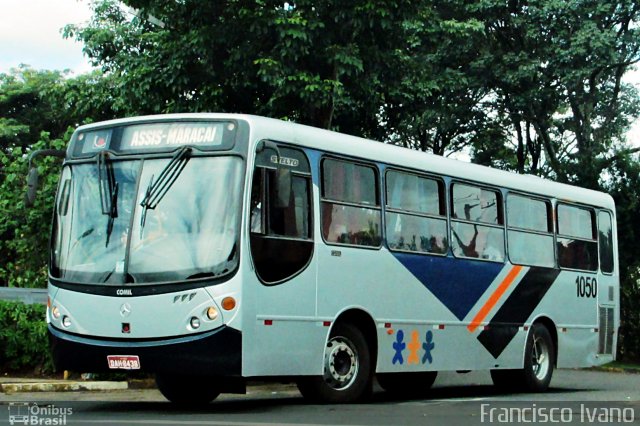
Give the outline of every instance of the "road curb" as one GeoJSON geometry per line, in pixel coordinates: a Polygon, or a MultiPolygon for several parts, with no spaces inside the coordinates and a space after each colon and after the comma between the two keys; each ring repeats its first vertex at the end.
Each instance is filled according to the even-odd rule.
{"type": "Polygon", "coordinates": [[[106,391],[127,390],[129,386],[126,381],[91,381],[87,382],[75,381],[52,381],[43,383],[34,382],[26,383],[6,383],[0,384],[0,390],[6,394],[26,392],[60,392],[83,391],[106,391]]]}

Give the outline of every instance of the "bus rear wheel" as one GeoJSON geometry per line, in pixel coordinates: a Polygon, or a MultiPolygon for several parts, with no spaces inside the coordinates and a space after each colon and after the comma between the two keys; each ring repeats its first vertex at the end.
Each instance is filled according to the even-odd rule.
{"type": "Polygon", "coordinates": [[[362,399],[370,393],[372,388],[372,371],[369,346],[362,332],[356,327],[350,324],[339,324],[335,325],[325,348],[324,359],[324,371],[322,376],[303,377],[298,380],[298,388],[304,397],[313,401],[333,403],[351,403],[362,399]]]}
{"type": "Polygon", "coordinates": [[[429,391],[437,376],[437,372],[430,372],[400,373],[381,373],[377,374],[377,380],[379,385],[387,392],[403,397],[415,397],[424,395],[429,391]]]}
{"type": "Polygon", "coordinates": [[[555,348],[550,334],[547,328],[539,323],[535,323],[529,333],[525,348],[525,353],[524,368],[520,370],[491,370],[491,376],[493,381],[496,386],[502,389],[529,392],[542,392],[548,389],[552,377],[555,357],[555,348]]]}
{"type": "Polygon", "coordinates": [[[157,387],[164,397],[173,403],[183,406],[201,406],[209,403],[219,396],[220,393],[215,385],[203,377],[190,376],[166,374],[156,374],[156,381],[157,387]]]}

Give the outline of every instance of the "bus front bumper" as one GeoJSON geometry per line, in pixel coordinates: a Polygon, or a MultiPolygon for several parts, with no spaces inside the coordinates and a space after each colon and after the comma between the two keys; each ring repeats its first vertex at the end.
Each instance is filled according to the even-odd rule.
{"type": "Polygon", "coordinates": [[[212,331],[194,335],[163,339],[144,339],[138,340],[91,338],[67,333],[49,324],[49,336],[54,364],[58,370],[69,370],[79,372],[121,372],[126,370],[111,368],[107,357],[137,357],[138,365],[134,364],[135,370],[158,373],[189,375],[233,376],[239,377],[241,373],[241,356],[242,336],[240,331],[224,326],[212,331]]]}

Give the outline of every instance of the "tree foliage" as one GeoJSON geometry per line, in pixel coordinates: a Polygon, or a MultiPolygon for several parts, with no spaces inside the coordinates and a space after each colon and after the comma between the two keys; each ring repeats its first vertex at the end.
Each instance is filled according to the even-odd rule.
{"type": "Polygon", "coordinates": [[[37,163],[40,174],[40,194],[35,208],[26,209],[24,204],[25,178],[27,174],[27,154],[33,150],[49,148],[64,149],[74,127],[85,122],[113,118],[116,113],[112,106],[112,99],[109,88],[112,79],[104,77],[99,73],[93,73],[74,78],[58,71],[35,71],[25,66],[6,74],[0,74],[0,195],[0,249],[0,284],[24,287],[42,287],[46,285],[47,250],[50,231],[51,214],[59,173],[59,160],[45,158],[37,163]]]}
{"type": "Polygon", "coordinates": [[[48,346],[47,325],[42,319],[44,317],[46,308],[42,305],[26,305],[21,302],[5,301],[0,301],[0,345],[3,349],[0,353],[0,373],[12,370],[25,371],[32,373],[49,373],[53,371],[54,366],[48,346]]]}
{"type": "Polygon", "coordinates": [[[487,50],[477,63],[489,78],[486,84],[495,92],[495,110],[503,115],[516,137],[514,150],[516,170],[546,175],[562,181],[597,189],[602,170],[608,168],[612,159],[627,148],[622,146],[630,123],[638,114],[640,106],[636,89],[623,83],[622,77],[631,65],[640,61],[640,34],[636,24],[640,11],[636,1],[511,1],[506,3],[484,0],[474,4],[471,9],[474,16],[482,17],[485,24],[487,50]]]}

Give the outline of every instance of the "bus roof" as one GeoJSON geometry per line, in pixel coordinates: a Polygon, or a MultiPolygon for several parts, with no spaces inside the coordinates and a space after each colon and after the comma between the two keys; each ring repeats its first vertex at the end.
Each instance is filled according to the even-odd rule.
{"type": "Polygon", "coordinates": [[[230,119],[243,120],[249,123],[251,131],[251,139],[253,144],[262,139],[271,139],[275,141],[290,142],[300,146],[324,151],[330,153],[388,164],[388,165],[420,171],[488,185],[498,186],[525,193],[555,198],[562,201],[598,206],[614,211],[614,201],[608,194],[579,187],[560,183],[532,175],[523,175],[414,150],[349,135],[290,122],[258,116],[239,114],[211,113],[187,113],[136,117],[100,122],[79,127],[78,131],[107,126],[122,125],[152,121],[201,119],[230,119]]]}

